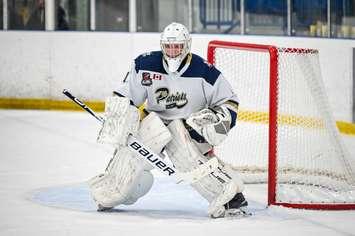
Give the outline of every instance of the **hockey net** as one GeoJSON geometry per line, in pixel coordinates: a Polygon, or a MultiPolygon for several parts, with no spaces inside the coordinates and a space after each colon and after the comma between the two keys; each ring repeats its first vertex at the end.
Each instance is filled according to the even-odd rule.
{"type": "Polygon", "coordinates": [[[322,80],[319,62],[318,51],[312,49],[278,48],[273,46],[217,41],[211,41],[208,48],[208,60],[218,68],[228,80],[239,97],[240,101],[237,125],[231,132],[227,140],[220,146],[216,148],[216,153],[225,161],[229,163],[239,172],[246,183],[268,183],[268,204],[311,209],[355,209],[355,178],[354,163],[342,141],[330,109],[322,80]]]}

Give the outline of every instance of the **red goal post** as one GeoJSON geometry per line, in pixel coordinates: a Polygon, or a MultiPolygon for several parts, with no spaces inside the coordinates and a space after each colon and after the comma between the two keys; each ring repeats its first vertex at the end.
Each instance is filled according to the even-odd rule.
{"type": "Polygon", "coordinates": [[[330,209],[334,210],[349,209],[355,209],[355,183],[354,164],[341,140],[332,116],[322,81],[317,50],[313,49],[289,48],[280,48],[268,45],[220,41],[211,41],[208,46],[208,61],[216,66],[229,81],[240,99],[240,109],[237,126],[226,144],[217,150],[218,155],[240,172],[242,176],[246,175],[246,182],[268,182],[268,205],[279,205],[290,207],[308,209],[330,209]],[[246,149],[260,148],[253,146],[253,142],[260,144],[262,151],[246,149]],[[243,103],[249,103],[244,108],[243,103]],[[248,102],[255,98],[255,102],[248,102]],[[239,148],[237,143],[242,143],[239,148]],[[234,155],[241,152],[240,156],[234,155]]]}

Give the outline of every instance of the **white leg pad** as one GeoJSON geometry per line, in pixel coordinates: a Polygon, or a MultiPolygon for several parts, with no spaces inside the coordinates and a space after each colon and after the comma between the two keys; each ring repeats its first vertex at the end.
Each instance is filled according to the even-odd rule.
{"type": "Polygon", "coordinates": [[[152,186],[154,181],[154,178],[150,171],[146,170],[143,170],[137,180],[136,184],[134,184],[130,193],[127,197],[125,202],[122,204],[129,205],[130,205],[134,203],[141,197],[148,193],[152,186]]]}
{"type": "MultiPolygon", "coordinates": [[[[220,161],[218,169],[194,184],[192,184],[193,188],[197,190],[210,204],[209,212],[226,203],[234,197],[236,193],[240,192],[244,189],[243,183],[236,172],[220,161]]],[[[197,167],[202,162],[206,162],[210,158],[201,154],[185,128],[183,124],[180,120],[176,120],[167,125],[172,135],[172,141],[169,142],[166,147],[166,151],[169,157],[177,169],[183,172],[190,171],[197,167]]]]}
{"type": "MultiPolygon", "coordinates": [[[[96,203],[102,207],[110,208],[122,204],[132,204],[149,191],[153,183],[153,177],[150,171],[153,168],[148,164],[144,162],[126,147],[123,147],[117,151],[111,160],[105,172],[91,179],[89,183],[92,195],[96,203]]],[[[138,134],[138,138],[145,144],[155,152],[159,153],[163,148],[171,139],[171,134],[167,128],[156,114],[152,112],[141,122],[138,134]]]]}
{"type": "Polygon", "coordinates": [[[96,203],[102,207],[110,208],[120,204],[125,204],[125,201],[132,205],[131,195],[137,187],[141,173],[144,171],[144,164],[136,158],[132,152],[128,148],[124,148],[115,154],[105,172],[93,178],[89,181],[89,185],[91,190],[91,193],[96,203]]]}

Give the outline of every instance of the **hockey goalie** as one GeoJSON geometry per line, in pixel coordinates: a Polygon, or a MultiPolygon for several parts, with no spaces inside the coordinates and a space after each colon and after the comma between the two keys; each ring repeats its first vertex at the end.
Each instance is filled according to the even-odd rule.
{"type": "Polygon", "coordinates": [[[162,32],[160,41],[161,51],[155,51],[140,55],[134,60],[130,73],[115,91],[116,96],[106,99],[104,121],[98,137],[99,142],[113,144],[116,150],[104,173],[92,178],[89,182],[92,195],[100,211],[106,210],[122,204],[127,205],[134,203],[148,192],[153,185],[152,165],[140,159],[127,145],[127,140],[130,135],[135,137],[156,153],[163,158],[167,156],[179,172],[184,173],[193,171],[212,158],[217,158],[218,166],[214,170],[191,183],[192,187],[204,198],[209,202],[208,214],[211,218],[216,218],[245,213],[248,204],[243,194],[243,183],[236,172],[227,164],[218,159],[212,152],[213,147],[224,141],[237,120],[238,99],[231,87],[220,71],[200,57],[190,52],[191,38],[188,31],[184,25],[177,23],[171,23],[162,32]],[[138,107],[145,102],[144,116],[140,115],[138,107]]]}

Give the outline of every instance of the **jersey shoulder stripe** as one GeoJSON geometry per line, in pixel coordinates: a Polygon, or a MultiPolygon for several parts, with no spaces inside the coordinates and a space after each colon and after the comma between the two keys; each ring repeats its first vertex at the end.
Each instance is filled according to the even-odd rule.
{"type": "Polygon", "coordinates": [[[221,73],[220,71],[201,57],[195,54],[192,54],[192,57],[189,68],[182,74],[182,77],[197,77],[201,78],[201,77],[207,82],[213,86],[221,73]]]}
{"type": "Polygon", "coordinates": [[[139,56],[134,60],[135,64],[135,69],[138,74],[139,69],[140,70],[143,70],[152,71],[164,74],[167,74],[164,68],[163,69],[162,59],[163,55],[161,51],[153,51],[151,52],[142,54],[139,56]]]}

